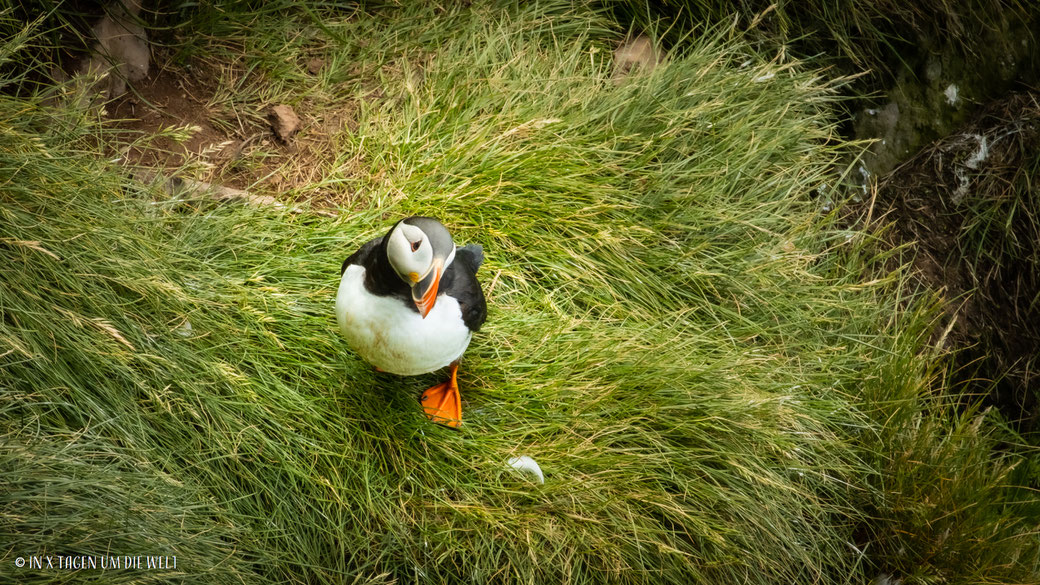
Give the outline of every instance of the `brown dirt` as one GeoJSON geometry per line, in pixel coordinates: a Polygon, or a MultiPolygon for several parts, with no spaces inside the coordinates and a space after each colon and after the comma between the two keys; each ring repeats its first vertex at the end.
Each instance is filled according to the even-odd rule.
{"type": "Polygon", "coordinates": [[[166,68],[134,85],[134,92],[112,102],[108,107],[111,117],[116,120],[116,127],[129,132],[120,132],[121,136],[130,140],[138,136],[152,136],[163,128],[178,126],[196,126],[200,129],[187,141],[179,143],[170,138],[160,138],[149,141],[146,147],[132,146],[127,154],[130,162],[136,165],[172,169],[184,164],[191,155],[199,155],[206,150],[227,142],[232,142],[237,138],[215,128],[211,122],[213,114],[206,105],[212,93],[199,78],[179,77],[166,68]]]}
{"type": "Polygon", "coordinates": [[[126,156],[127,166],[173,171],[187,164],[193,169],[193,178],[228,187],[271,195],[283,201],[308,201],[312,206],[324,207],[352,202],[353,194],[328,192],[312,188],[330,172],[352,172],[349,168],[330,168],[334,159],[334,135],[346,129],[356,130],[356,105],[350,102],[333,107],[315,107],[305,101],[293,106],[300,119],[300,132],[287,141],[276,139],[266,113],[275,104],[256,106],[256,111],[223,107],[215,100],[219,71],[208,71],[205,64],[193,64],[192,74],[172,67],[154,66],[148,78],[135,84],[130,92],[106,105],[115,132],[113,147],[126,156]],[[194,126],[190,138],[182,142],[166,137],[154,137],[162,128],[194,126]]]}
{"type": "Polygon", "coordinates": [[[987,106],[960,131],[931,145],[884,177],[878,185],[876,209],[885,210],[884,221],[892,224],[887,236],[892,245],[909,244],[915,253],[913,267],[919,281],[930,289],[942,291],[948,301],[940,331],[951,328],[943,343],[955,351],[955,377],[968,392],[986,393],[984,403],[998,407],[1005,417],[1025,433],[1040,431],[1040,247],[1040,125],[1040,92],[1014,93],[987,106]]]}

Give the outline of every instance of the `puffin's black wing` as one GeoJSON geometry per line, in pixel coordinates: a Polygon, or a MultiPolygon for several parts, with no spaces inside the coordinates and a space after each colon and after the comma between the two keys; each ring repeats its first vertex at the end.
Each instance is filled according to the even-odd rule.
{"type": "Polygon", "coordinates": [[[366,243],[356,252],[347,258],[343,263],[341,269],[341,277],[349,265],[359,265],[368,268],[371,266],[371,256],[383,240],[384,236],[380,236],[366,243]]]}
{"type": "Polygon", "coordinates": [[[481,287],[476,278],[476,273],[483,260],[482,246],[475,244],[471,244],[457,249],[455,257],[448,270],[453,275],[448,282],[442,283],[444,292],[457,300],[460,306],[464,323],[472,331],[478,331],[486,319],[487,307],[481,287]]]}
{"type": "Polygon", "coordinates": [[[395,274],[386,257],[385,236],[374,239],[363,245],[360,249],[345,260],[341,268],[341,278],[348,266],[357,265],[365,269],[364,287],[370,293],[377,296],[397,298],[414,311],[419,312],[412,300],[409,287],[395,274]]]}

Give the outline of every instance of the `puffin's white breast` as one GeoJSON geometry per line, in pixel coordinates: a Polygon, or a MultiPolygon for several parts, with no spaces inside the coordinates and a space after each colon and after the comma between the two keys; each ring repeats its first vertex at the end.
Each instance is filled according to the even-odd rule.
{"type": "Polygon", "coordinates": [[[446,366],[461,357],[471,338],[471,332],[464,324],[458,302],[453,298],[443,294],[439,295],[433,308],[425,318],[404,304],[400,299],[373,295],[364,286],[365,267],[350,264],[343,274],[336,298],[336,315],[342,333],[353,350],[368,362],[382,370],[399,375],[416,375],[433,371],[446,366]]]}

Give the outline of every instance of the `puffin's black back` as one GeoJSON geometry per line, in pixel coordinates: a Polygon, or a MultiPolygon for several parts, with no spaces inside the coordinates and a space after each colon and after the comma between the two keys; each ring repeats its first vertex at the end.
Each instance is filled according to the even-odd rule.
{"type": "MultiPolygon", "coordinates": [[[[486,302],[476,274],[483,260],[482,246],[475,244],[471,244],[456,249],[455,258],[442,275],[439,287],[439,293],[447,294],[458,301],[464,322],[471,331],[478,331],[486,319],[486,302]]],[[[378,296],[387,296],[400,299],[410,309],[418,313],[418,309],[412,299],[410,288],[397,275],[389,263],[386,252],[386,235],[365,243],[360,249],[345,260],[341,268],[341,277],[349,265],[358,265],[364,267],[366,271],[364,286],[371,293],[378,296]]]]}

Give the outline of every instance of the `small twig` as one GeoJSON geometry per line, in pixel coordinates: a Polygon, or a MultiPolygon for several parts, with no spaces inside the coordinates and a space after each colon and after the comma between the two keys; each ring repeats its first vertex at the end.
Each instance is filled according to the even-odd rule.
{"type": "Polygon", "coordinates": [[[867,216],[864,224],[864,228],[870,228],[872,217],[875,207],[878,190],[878,184],[876,180],[871,183],[871,196],[868,208],[867,216]]]}
{"type": "MultiPolygon", "coordinates": [[[[241,200],[252,205],[282,208],[286,206],[271,196],[256,195],[246,191],[181,177],[172,177],[163,180],[163,187],[172,194],[182,191],[199,192],[210,194],[212,198],[218,201],[241,200]]],[[[149,183],[163,179],[157,171],[149,169],[141,169],[134,172],[135,178],[142,182],[149,183]]]]}

